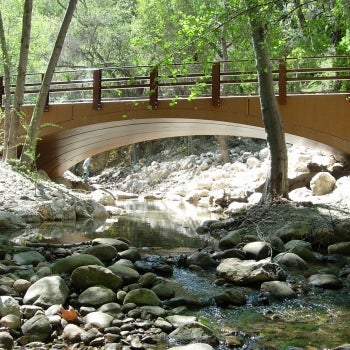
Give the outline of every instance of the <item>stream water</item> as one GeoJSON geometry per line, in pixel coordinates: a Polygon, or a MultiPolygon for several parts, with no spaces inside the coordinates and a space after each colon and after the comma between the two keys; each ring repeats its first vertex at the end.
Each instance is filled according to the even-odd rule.
{"type": "MultiPolygon", "coordinates": [[[[305,350],[330,349],[343,344],[350,343],[350,291],[348,285],[337,291],[314,289],[296,299],[282,302],[273,302],[268,305],[257,306],[253,303],[259,293],[258,289],[244,288],[249,301],[246,306],[224,309],[212,305],[192,312],[217,332],[222,339],[226,337],[233,347],[221,344],[216,350],[222,350],[231,348],[256,350],[271,349],[305,350]]],[[[86,241],[98,237],[122,237],[128,239],[135,246],[141,249],[142,254],[159,255],[170,255],[189,254],[203,246],[206,240],[214,249],[217,243],[213,238],[196,234],[195,230],[204,220],[217,218],[215,214],[209,213],[206,209],[176,202],[166,203],[161,201],[145,202],[130,200],[117,204],[125,209],[127,214],[103,223],[85,222],[73,227],[44,224],[34,235],[40,235],[43,241],[54,243],[69,243],[86,241]]],[[[209,298],[220,292],[223,288],[214,284],[215,271],[192,271],[175,267],[172,279],[176,282],[176,295],[197,298],[209,298]]],[[[317,268],[332,268],[332,266],[318,266],[317,268]]],[[[302,276],[290,276],[294,279],[303,278],[302,276]]]]}

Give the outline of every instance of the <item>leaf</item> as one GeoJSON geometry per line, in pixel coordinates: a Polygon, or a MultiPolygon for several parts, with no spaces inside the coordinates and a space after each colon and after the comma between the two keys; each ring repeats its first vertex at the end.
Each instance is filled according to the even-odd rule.
{"type": "Polygon", "coordinates": [[[60,314],[59,315],[64,319],[69,322],[74,322],[78,320],[78,315],[77,311],[73,308],[71,307],[67,310],[62,307],[62,310],[60,314]]]}

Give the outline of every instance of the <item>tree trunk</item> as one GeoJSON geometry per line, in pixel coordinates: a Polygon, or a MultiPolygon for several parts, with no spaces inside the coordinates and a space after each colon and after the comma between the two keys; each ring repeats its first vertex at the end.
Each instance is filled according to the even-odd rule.
{"type": "Polygon", "coordinates": [[[11,81],[10,62],[7,46],[3,23],[1,9],[0,10],[0,41],[2,54],[4,74],[5,97],[4,108],[4,124],[3,131],[4,129],[3,140],[3,159],[6,161],[8,157],[9,149],[9,140],[11,121],[11,92],[10,85],[11,81]]]}
{"type": "Polygon", "coordinates": [[[42,115],[44,111],[47,97],[52,79],[58,60],[60,56],[66,35],[77,4],[78,0],[70,0],[60,29],[48,65],[33,112],[31,119],[24,146],[23,147],[21,157],[21,162],[29,166],[33,164],[36,160],[36,147],[39,134],[42,115]]]}
{"type": "Polygon", "coordinates": [[[267,134],[267,140],[270,150],[271,160],[271,164],[260,203],[270,202],[278,198],[288,198],[288,157],[283,126],[273,86],[273,80],[270,62],[264,28],[264,24],[259,16],[258,3],[254,0],[250,1],[246,0],[250,11],[250,22],[252,33],[252,37],[256,60],[258,77],[261,108],[264,126],[267,134]]]}
{"type": "Polygon", "coordinates": [[[11,122],[9,138],[9,147],[8,158],[17,158],[18,135],[18,131],[20,123],[24,94],[25,82],[27,66],[29,51],[31,28],[32,10],[33,6],[33,0],[26,0],[24,6],[22,25],[22,31],[20,53],[18,66],[17,71],[16,88],[14,97],[13,108],[11,112],[11,122]]]}

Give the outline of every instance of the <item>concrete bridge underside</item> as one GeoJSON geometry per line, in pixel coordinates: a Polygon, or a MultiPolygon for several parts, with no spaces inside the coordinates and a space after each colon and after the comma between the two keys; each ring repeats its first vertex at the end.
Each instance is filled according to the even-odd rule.
{"type": "MultiPolygon", "coordinates": [[[[42,123],[50,122],[60,126],[44,128],[41,132],[41,139],[38,146],[38,167],[45,170],[52,177],[61,176],[65,171],[87,157],[121,146],[148,140],[170,137],[197,135],[223,135],[259,138],[266,138],[262,122],[259,99],[256,95],[248,97],[232,97],[222,98],[219,107],[212,106],[210,98],[199,98],[192,101],[179,99],[173,107],[169,105],[170,100],[160,100],[156,109],[150,109],[147,101],[116,101],[104,102],[100,110],[94,110],[91,103],[76,103],[51,105],[49,111],[44,113],[42,123]]],[[[326,149],[342,156],[350,155],[350,104],[346,94],[288,95],[287,104],[280,106],[287,143],[300,144],[315,148],[326,149]]],[[[27,106],[29,114],[32,107],[27,106]]]]}

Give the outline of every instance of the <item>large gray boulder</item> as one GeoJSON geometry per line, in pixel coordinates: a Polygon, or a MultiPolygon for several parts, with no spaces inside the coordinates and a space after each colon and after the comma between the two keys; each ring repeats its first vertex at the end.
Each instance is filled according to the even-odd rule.
{"type": "Polygon", "coordinates": [[[161,304],[161,300],[159,298],[152,290],[144,288],[140,288],[129,291],[125,297],[123,303],[125,304],[129,303],[133,303],[139,306],[147,305],[154,306],[158,306],[161,304]]]}
{"type": "Polygon", "coordinates": [[[310,183],[310,187],[314,195],[323,195],[331,193],[334,189],[335,188],[336,180],[330,173],[326,172],[319,172],[311,179],[310,183]]]}
{"type": "Polygon", "coordinates": [[[238,244],[242,242],[243,238],[243,237],[246,233],[246,229],[242,228],[243,229],[239,229],[232,231],[231,231],[221,239],[220,239],[219,243],[219,247],[221,250],[225,250],[233,248],[238,244]]]}
{"type": "Polygon", "coordinates": [[[283,269],[277,264],[273,263],[270,259],[266,259],[258,261],[252,260],[241,260],[234,258],[230,258],[222,261],[216,269],[218,276],[223,278],[227,281],[234,284],[241,285],[253,285],[260,284],[267,281],[280,280],[286,280],[286,275],[283,269]]]}
{"type": "Polygon", "coordinates": [[[17,316],[21,316],[21,312],[19,302],[11,296],[0,296],[0,318],[10,314],[13,314],[17,316]]]}
{"type": "Polygon", "coordinates": [[[331,274],[314,274],[309,277],[309,282],[312,286],[320,288],[329,289],[339,289],[343,287],[343,285],[342,280],[335,275],[331,274]]]}
{"type": "Polygon", "coordinates": [[[94,245],[85,249],[82,253],[84,254],[88,254],[92,255],[96,257],[103,262],[110,262],[116,258],[118,254],[118,252],[116,248],[112,245],[108,244],[100,244],[98,245],[94,245]]]}
{"type": "Polygon", "coordinates": [[[104,264],[96,257],[92,255],[88,254],[81,254],[77,255],[74,255],[70,256],[60,259],[56,260],[51,266],[53,274],[66,273],[70,273],[75,269],[78,267],[82,266],[91,265],[95,265],[104,266],[104,264]]]}
{"type": "Polygon", "coordinates": [[[45,342],[51,337],[52,327],[48,318],[43,314],[38,313],[32,317],[23,324],[21,328],[22,333],[24,337],[24,343],[27,343],[37,341],[41,341],[45,342]]]}
{"type": "Polygon", "coordinates": [[[3,230],[11,230],[13,231],[25,228],[26,226],[26,222],[19,216],[9,212],[0,211],[0,229],[3,230]]]}
{"type": "Polygon", "coordinates": [[[39,262],[43,262],[46,260],[44,256],[40,253],[36,251],[27,251],[23,252],[20,252],[13,255],[13,261],[17,263],[19,265],[25,265],[38,264],[39,262]]]}
{"type": "Polygon", "coordinates": [[[114,291],[106,287],[102,286],[93,286],[88,288],[81,293],[78,298],[78,302],[83,305],[98,307],[102,305],[107,303],[114,302],[116,299],[116,295],[114,291]]]}
{"type": "Polygon", "coordinates": [[[140,274],[134,269],[122,264],[114,264],[108,267],[108,269],[114,274],[122,279],[125,285],[135,283],[139,280],[140,276],[140,274]]]}
{"type": "Polygon", "coordinates": [[[268,293],[268,295],[280,300],[295,298],[297,297],[297,295],[295,291],[286,283],[281,281],[268,281],[270,282],[265,282],[261,285],[260,290],[265,293],[268,293]]]}
{"type": "Polygon", "coordinates": [[[23,304],[33,304],[39,306],[48,307],[55,304],[64,304],[66,300],[69,295],[69,289],[67,285],[63,279],[59,276],[48,276],[40,279],[30,286],[26,292],[23,298],[23,304]]]}

